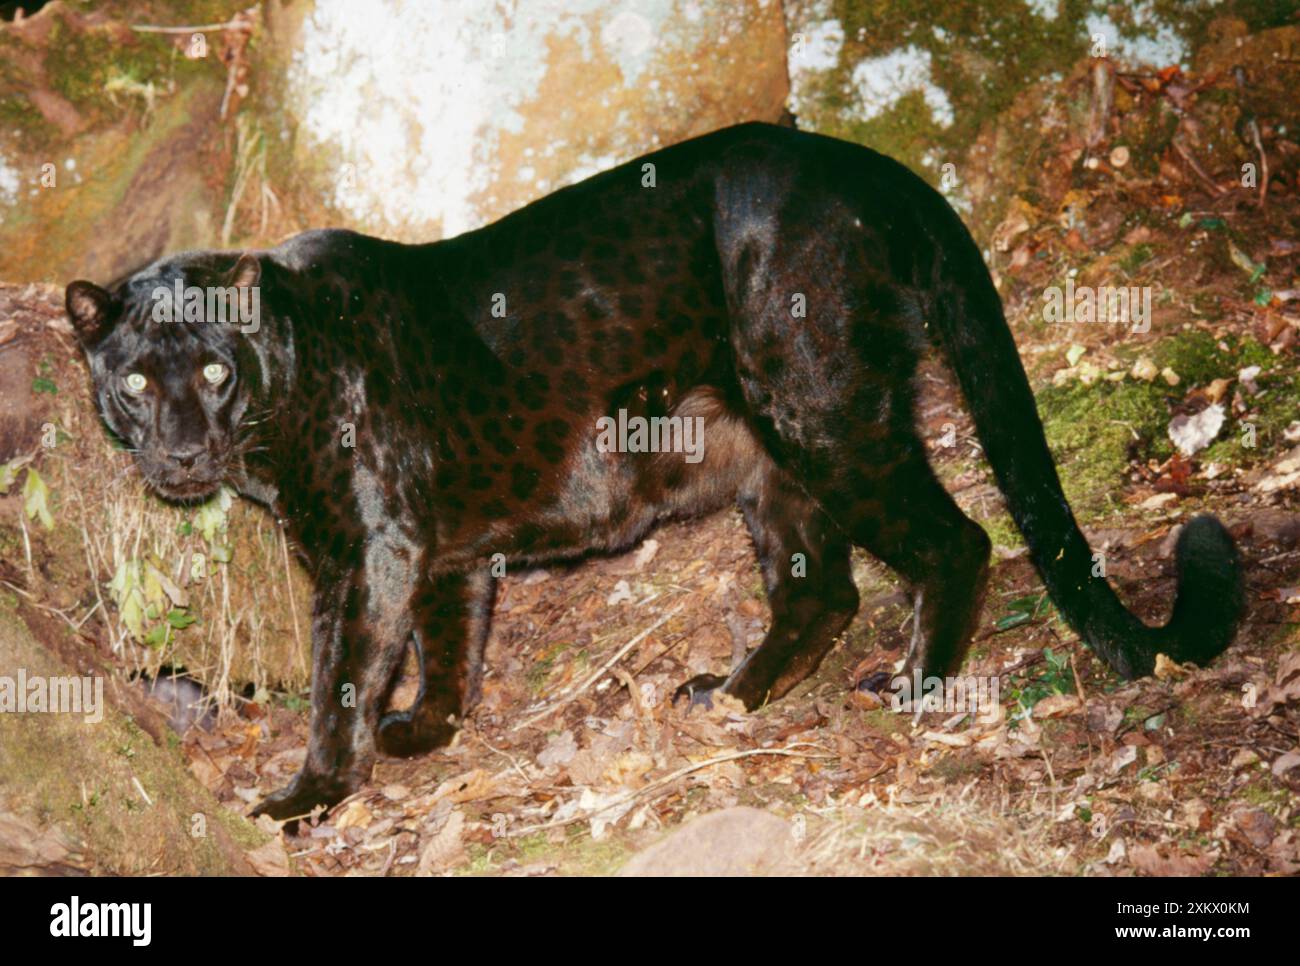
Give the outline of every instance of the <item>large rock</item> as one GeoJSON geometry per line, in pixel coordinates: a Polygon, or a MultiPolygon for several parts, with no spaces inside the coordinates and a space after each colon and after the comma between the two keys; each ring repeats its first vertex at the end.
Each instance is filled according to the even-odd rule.
{"type": "Polygon", "coordinates": [[[31,17],[0,29],[0,280],[66,282],[77,275],[105,282],[165,253],[187,248],[260,246],[309,227],[333,225],[410,241],[431,241],[485,223],[561,186],[648,150],[744,120],[778,120],[788,91],[785,30],[779,0],[531,0],[515,4],[354,3],[347,0],[266,0],[259,13],[242,14],[247,0],[172,5],[165,16],[148,0],[70,4],[56,0],[31,17]],[[133,30],[223,20],[242,26],[196,34],[133,30]]]}
{"type": "Polygon", "coordinates": [[[187,58],[177,48],[189,38],[135,32],[127,26],[150,5],[137,0],[100,11],[89,5],[72,6],[55,0],[29,19],[0,25],[0,213],[0,280],[65,282],[80,275],[104,282],[168,251],[215,244],[221,233],[228,165],[234,138],[226,136],[220,116],[226,72],[215,52],[220,35],[211,35],[206,56],[187,58]]]}
{"type": "Polygon", "coordinates": [[[267,5],[268,57],[262,73],[282,71],[286,106],[285,128],[271,136],[292,142],[291,172],[308,175],[307,189],[340,224],[412,242],[450,236],[485,223],[555,189],[649,150],[741,121],[779,119],[788,89],[785,29],[779,0],[529,0],[516,4],[434,4],[403,2],[361,4],[340,0],[290,4],[276,1],[267,5]]]}
{"type": "Polygon", "coordinates": [[[6,590],[0,594],[0,685],[9,701],[19,681],[29,682],[76,676],[100,683],[102,700],[94,714],[41,711],[18,711],[2,703],[0,715],[0,875],[143,874],[252,874],[264,865],[262,853],[277,846],[247,821],[221,807],[191,775],[181,754],[165,740],[165,727],[97,655],[64,626],[21,606],[6,590]],[[164,738],[160,746],[147,728],[164,738]]]}

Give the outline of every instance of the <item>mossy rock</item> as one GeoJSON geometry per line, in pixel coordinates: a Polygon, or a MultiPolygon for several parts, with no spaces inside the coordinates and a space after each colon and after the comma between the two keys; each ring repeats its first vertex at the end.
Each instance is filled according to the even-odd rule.
{"type": "MultiPolygon", "coordinates": [[[[27,676],[62,677],[82,674],[87,668],[104,684],[103,719],[93,723],[80,713],[0,713],[0,874],[40,874],[52,872],[124,875],[234,875],[254,872],[246,853],[265,845],[268,837],[244,819],[222,807],[192,776],[176,746],[158,743],[115,704],[114,693],[125,685],[111,676],[106,679],[93,661],[76,669],[60,655],[81,645],[75,639],[63,640],[53,651],[17,611],[12,596],[0,601],[0,676],[16,679],[20,668],[27,676]],[[20,830],[27,842],[8,840],[20,830]]],[[[39,629],[43,637],[64,632],[50,624],[39,629]]]]}
{"type": "Polygon", "coordinates": [[[0,271],[5,281],[67,281],[79,276],[106,282],[171,250],[212,246],[222,230],[233,147],[219,116],[227,72],[216,53],[216,33],[208,37],[213,48],[204,59],[185,58],[176,35],[133,31],[131,24],[221,22],[241,7],[237,3],[199,2],[163,6],[139,0],[127,3],[52,3],[22,23],[0,24],[0,271]]]}

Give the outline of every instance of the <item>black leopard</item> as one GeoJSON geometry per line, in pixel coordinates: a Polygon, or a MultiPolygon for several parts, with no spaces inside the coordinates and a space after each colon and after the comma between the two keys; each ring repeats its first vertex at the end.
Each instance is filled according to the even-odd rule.
{"type": "Polygon", "coordinates": [[[409,757],[445,744],[477,699],[494,595],[493,559],[529,566],[632,547],[658,520],[740,505],[753,537],[773,615],[765,640],[725,676],[703,676],[685,685],[694,697],[718,688],[754,708],[783,695],[814,671],[854,616],[859,600],[850,572],[850,547],[861,546],[898,572],[913,592],[915,629],[903,674],[956,672],[978,620],[991,544],[936,480],[914,422],[915,369],[931,337],[954,368],[990,463],[1054,603],[1086,642],[1125,678],[1151,673],[1157,653],[1205,663],[1231,643],[1243,604],[1240,570],[1232,539],[1213,517],[1189,521],[1177,544],[1178,589],[1169,624],[1151,628],[1132,616],[1100,575],[1061,488],[999,298],[976,245],[944,198],[901,164],[857,144],[761,124],[744,124],[663,149],[554,193],[488,226],[436,244],[404,245],[342,230],[309,231],[265,252],[190,252],[163,259],[106,289],[82,280],[67,286],[66,307],[86,351],[103,419],[134,451],[144,477],[164,498],[198,501],[226,481],[282,520],[315,581],[310,749],[299,776],[258,808],[281,819],[336,802],[367,781],[376,752],[409,757]],[[255,324],[220,313],[158,321],[159,291],[179,286],[259,295],[255,324]],[[613,418],[702,428],[696,453],[598,445],[613,418]],[[408,647],[422,665],[420,696],[409,711],[383,711],[408,647]]]}

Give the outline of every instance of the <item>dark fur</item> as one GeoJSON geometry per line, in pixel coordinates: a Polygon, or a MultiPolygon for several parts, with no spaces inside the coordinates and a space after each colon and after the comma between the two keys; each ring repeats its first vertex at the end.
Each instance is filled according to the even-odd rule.
{"type": "Polygon", "coordinates": [[[1147,628],[1092,574],[1092,556],[1062,493],[998,297],[973,240],[941,196],[896,162],[856,145],[762,125],[744,125],[668,148],[560,191],[481,230],[427,246],[404,246],[344,231],[311,231],[255,256],[196,252],[165,259],[107,292],[80,281],[68,288],[68,309],[85,343],[105,420],[135,448],[145,474],[164,495],[197,499],[226,479],[281,517],[315,576],[313,706],[308,760],[293,784],[260,806],[280,818],[336,801],[367,780],[375,753],[414,755],[446,743],[476,698],[493,597],[492,554],[519,566],[630,547],[663,517],[712,511],[739,501],[754,538],[774,616],[766,640],[726,677],[694,681],[695,688],[720,686],[752,708],[783,695],[814,670],[859,605],[848,562],[852,544],[867,548],[915,588],[916,627],[906,672],[955,673],[979,616],[990,543],[935,480],[913,422],[913,377],[929,327],[948,350],[997,478],[1057,606],[1088,643],[1125,677],[1150,673],[1157,652],[1205,662],[1230,643],[1241,606],[1240,580],[1232,541],[1210,517],[1189,523],[1178,546],[1179,590],[1170,625],[1147,628]],[[150,289],[180,276],[190,284],[261,284],[261,332],[246,336],[216,325],[162,327],[147,321],[150,289]],[[706,416],[705,460],[692,466],[679,454],[600,454],[595,447],[597,417],[618,411],[706,416]],[[382,714],[403,654],[413,643],[422,661],[422,692],[412,711],[382,714]],[[196,374],[214,358],[234,368],[227,385],[211,389],[196,374]],[[142,398],[124,399],[118,383],[127,371],[142,371],[152,387],[142,398]],[[658,187],[641,186],[644,162],[655,164],[658,187]],[[793,294],[807,297],[807,318],[792,318],[793,294]],[[356,424],[356,449],[341,446],[344,423],[356,424]],[[506,295],[506,318],[492,317],[493,293],[506,295]],[[792,555],[806,556],[806,577],[792,577],[792,555]],[[340,701],[345,685],[356,686],[355,708],[340,701]]]}

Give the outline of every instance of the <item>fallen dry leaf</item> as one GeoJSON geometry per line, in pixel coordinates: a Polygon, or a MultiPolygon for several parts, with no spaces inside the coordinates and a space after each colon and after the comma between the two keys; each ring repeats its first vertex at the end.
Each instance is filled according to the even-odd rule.
{"type": "Polygon", "coordinates": [[[190,770],[203,786],[214,793],[222,786],[225,777],[224,772],[212,759],[208,752],[198,745],[191,745],[187,750],[187,757],[189,762],[190,770]]]}
{"type": "Polygon", "coordinates": [[[1039,719],[1056,718],[1076,713],[1082,708],[1082,703],[1076,694],[1053,694],[1038,701],[1033,707],[1033,716],[1039,719]]]}
{"type": "Polygon", "coordinates": [[[1262,849],[1270,844],[1278,828],[1277,820],[1271,815],[1261,809],[1256,808],[1238,812],[1233,817],[1234,824],[1256,848],[1262,849]]]}
{"type": "Polygon", "coordinates": [[[258,875],[266,877],[281,877],[288,876],[290,869],[288,856],[281,839],[277,836],[260,847],[246,853],[248,860],[258,875]]]}
{"type": "Polygon", "coordinates": [[[1130,373],[1133,378],[1148,382],[1153,382],[1159,373],[1159,370],[1153,361],[1147,356],[1141,356],[1134,364],[1130,373]]]}
{"type": "Polygon", "coordinates": [[[1099,699],[1095,699],[1088,702],[1087,711],[1087,726],[1088,730],[1095,733],[1114,734],[1123,722],[1124,710],[1119,707],[1099,699]]]}
{"type": "Polygon", "coordinates": [[[466,857],[462,840],[465,820],[459,809],[453,809],[439,831],[430,839],[421,852],[417,867],[417,875],[430,876],[442,873],[464,861],[466,857]]]}
{"type": "Polygon", "coordinates": [[[1294,750],[1282,755],[1273,762],[1271,769],[1274,776],[1290,785],[1300,784],[1300,751],[1294,750]]]}
{"type": "Polygon", "coordinates": [[[1250,749],[1240,749],[1234,755],[1230,762],[1230,768],[1234,771],[1257,764],[1260,760],[1258,754],[1250,749]]]}
{"type": "Polygon", "coordinates": [[[431,801],[436,802],[445,798],[456,804],[490,798],[498,793],[496,776],[482,769],[475,769],[443,781],[434,792],[431,801]]]}
{"type": "Polygon", "coordinates": [[[333,825],[340,831],[350,827],[367,828],[373,820],[373,814],[365,802],[361,800],[353,800],[345,805],[333,819],[333,825]]]}
{"type": "Polygon", "coordinates": [[[644,541],[636,553],[633,564],[636,571],[640,572],[652,561],[657,554],[660,546],[658,541],[652,538],[644,541]]]}
{"type": "Polygon", "coordinates": [[[1263,493],[1267,494],[1295,487],[1300,481],[1300,447],[1297,447],[1272,466],[1267,476],[1258,483],[1257,488],[1263,493]]]}
{"type": "Polygon", "coordinates": [[[952,747],[969,747],[972,743],[972,737],[963,733],[953,734],[931,731],[927,731],[921,735],[926,740],[934,743],[952,747]]]}
{"type": "Polygon", "coordinates": [[[1182,414],[1175,416],[1168,426],[1168,435],[1184,456],[1191,456],[1208,446],[1218,435],[1226,421],[1226,410],[1220,403],[1213,403],[1196,414],[1182,414]]]}
{"type": "Polygon", "coordinates": [[[1196,831],[1204,833],[1210,831],[1213,826],[1213,814],[1206,804],[1199,798],[1195,798],[1183,803],[1182,810],[1184,822],[1196,831]]]}
{"type": "Polygon", "coordinates": [[[1216,378],[1206,387],[1205,392],[1207,398],[1214,403],[1218,403],[1222,401],[1232,383],[1233,380],[1228,378],[1216,378]]]}
{"type": "Polygon", "coordinates": [[[1166,857],[1156,847],[1148,845],[1133,845],[1129,851],[1131,864],[1135,870],[1145,875],[1165,877],[1181,877],[1205,875],[1218,861],[1220,854],[1217,850],[1197,855],[1183,855],[1176,852],[1166,857]]]}
{"type": "Polygon", "coordinates": [[[537,755],[537,762],[541,767],[546,768],[558,765],[565,765],[572,761],[577,751],[577,743],[571,730],[566,730],[552,735],[548,739],[547,746],[537,755]]]}
{"type": "Polygon", "coordinates": [[[1155,677],[1160,680],[1168,680],[1184,676],[1194,669],[1195,665],[1184,666],[1179,664],[1163,653],[1157,653],[1154,671],[1155,677]]]}

